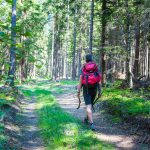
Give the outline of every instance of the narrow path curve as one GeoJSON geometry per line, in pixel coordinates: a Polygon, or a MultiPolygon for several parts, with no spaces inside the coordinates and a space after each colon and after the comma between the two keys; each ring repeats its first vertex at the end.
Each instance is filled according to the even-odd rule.
{"type": "MultiPolygon", "coordinates": [[[[109,118],[99,111],[94,113],[94,120],[96,127],[96,131],[95,133],[96,137],[103,141],[105,141],[114,144],[116,148],[116,150],[148,150],[148,149],[145,145],[139,144],[141,143],[136,142],[137,138],[136,136],[132,135],[131,134],[129,130],[130,129],[126,129],[126,126],[122,126],[121,124],[116,124],[107,119],[109,118]]],[[[81,120],[83,120],[86,115],[85,112],[85,106],[83,102],[83,98],[80,99],[82,99],[82,103],[80,109],[76,109],[78,105],[78,100],[76,96],[76,92],[74,86],[67,85],[69,86],[62,86],[61,88],[65,91],[63,94],[59,95],[55,94],[57,100],[61,107],[67,112],[80,119],[81,120]]]]}

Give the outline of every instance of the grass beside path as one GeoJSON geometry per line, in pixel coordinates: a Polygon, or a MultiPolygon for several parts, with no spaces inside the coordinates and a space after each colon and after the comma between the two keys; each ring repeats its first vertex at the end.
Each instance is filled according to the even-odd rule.
{"type": "Polygon", "coordinates": [[[58,85],[63,84],[69,84],[69,83],[65,81],[61,83],[53,83],[41,82],[36,85],[33,86],[28,89],[24,90],[27,96],[32,95],[36,96],[37,100],[37,110],[39,117],[39,127],[41,132],[41,136],[42,136],[47,149],[49,150],[53,149],[54,150],[62,150],[60,149],[67,150],[75,150],[73,149],[82,150],[110,150],[114,149],[112,145],[98,140],[94,135],[94,133],[88,129],[80,121],[69,114],[63,111],[57,103],[51,91],[55,91],[56,90],[61,93],[64,91],[60,89],[58,85]]]}

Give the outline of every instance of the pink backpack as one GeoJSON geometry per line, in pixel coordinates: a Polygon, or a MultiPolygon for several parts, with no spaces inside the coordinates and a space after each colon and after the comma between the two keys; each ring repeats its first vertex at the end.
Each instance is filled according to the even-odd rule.
{"type": "Polygon", "coordinates": [[[82,69],[82,83],[83,85],[91,87],[94,86],[99,82],[100,82],[101,78],[101,76],[99,72],[98,73],[98,68],[96,64],[97,63],[91,62],[89,62],[85,64],[82,69]]]}

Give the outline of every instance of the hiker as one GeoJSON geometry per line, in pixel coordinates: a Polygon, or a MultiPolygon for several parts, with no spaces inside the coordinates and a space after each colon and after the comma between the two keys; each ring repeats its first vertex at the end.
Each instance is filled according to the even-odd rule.
{"type": "Polygon", "coordinates": [[[98,91],[98,98],[100,98],[101,94],[101,75],[99,74],[97,65],[92,60],[92,55],[88,54],[87,54],[85,58],[86,59],[86,63],[83,65],[80,76],[78,88],[78,93],[77,95],[80,100],[80,91],[83,86],[83,95],[86,107],[87,116],[84,120],[86,123],[86,121],[90,123],[90,128],[91,130],[95,130],[95,127],[93,122],[92,111],[92,105],[97,94],[97,89],[98,91]]]}

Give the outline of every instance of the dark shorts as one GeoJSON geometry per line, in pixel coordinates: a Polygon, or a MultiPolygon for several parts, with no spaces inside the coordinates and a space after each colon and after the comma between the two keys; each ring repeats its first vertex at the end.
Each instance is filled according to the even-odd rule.
{"type": "Polygon", "coordinates": [[[93,87],[91,87],[87,89],[87,87],[83,86],[83,94],[84,100],[86,105],[92,104],[96,96],[97,92],[97,86],[93,87]]]}

